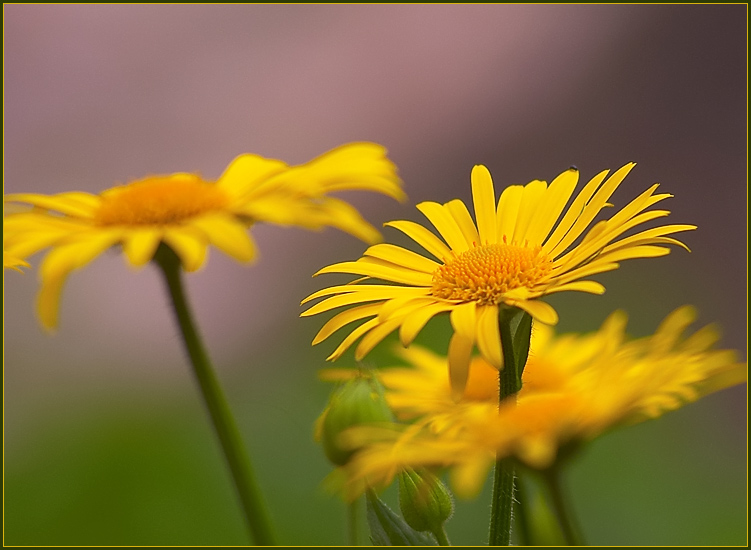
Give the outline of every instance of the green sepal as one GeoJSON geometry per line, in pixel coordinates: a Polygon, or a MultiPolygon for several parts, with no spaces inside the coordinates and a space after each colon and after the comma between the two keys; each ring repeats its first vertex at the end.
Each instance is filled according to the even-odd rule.
{"type": "Polygon", "coordinates": [[[371,535],[371,542],[377,546],[437,546],[437,542],[431,535],[418,532],[411,527],[397,514],[388,507],[371,489],[366,492],[366,513],[371,535]]]}

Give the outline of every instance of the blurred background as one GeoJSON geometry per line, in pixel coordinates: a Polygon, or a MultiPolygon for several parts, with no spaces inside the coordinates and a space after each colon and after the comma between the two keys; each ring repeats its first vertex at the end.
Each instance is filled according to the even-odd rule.
{"type": "MultiPolygon", "coordinates": [[[[345,142],[367,140],[386,145],[405,182],[408,204],[369,194],[346,195],[375,226],[392,219],[423,220],[413,205],[424,200],[470,199],[469,176],[473,164],[487,164],[500,191],[507,184],[546,180],[575,164],[585,181],[603,169],[638,163],[612,200],[619,207],[657,181],[668,194],[669,223],[694,223],[700,229],[682,236],[693,252],[676,249],[666,258],[627,261],[620,270],[597,277],[608,289],[602,297],[569,292],[549,299],[560,313],[559,331],[594,331],[614,308],[628,310],[632,335],[647,335],[675,307],[689,302],[699,307],[698,327],[716,321],[723,329],[721,347],[737,349],[745,361],[747,324],[747,6],[514,5],[4,5],[4,191],[54,193],[72,190],[94,192],[153,173],[194,171],[215,179],[235,156],[247,151],[299,164],[345,142]]],[[[63,294],[60,330],[46,335],[35,318],[36,271],[4,277],[4,541],[6,545],[242,545],[248,542],[227,471],[193,381],[158,273],[150,266],[135,272],[113,251],[71,276],[63,294]]],[[[345,506],[319,486],[330,469],[311,431],[331,388],[315,377],[337,342],[309,345],[327,316],[299,319],[301,298],[338,280],[310,276],[323,265],[358,258],[366,245],[345,234],[259,226],[252,230],[262,254],[256,266],[243,267],[214,250],[204,270],[186,277],[195,313],[249,448],[282,545],[344,545],[345,506]]],[[[568,471],[567,482],[589,543],[599,545],[746,545],[747,473],[746,387],[717,393],[660,419],[607,434],[591,444],[568,471]]],[[[460,501],[447,530],[455,545],[487,543],[488,490],[475,501],[460,501]]],[[[449,330],[445,319],[437,321],[418,341],[445,352],[449,330]]],[[[392,364],[388,340],[368,360],[375,365],[392,364]]],[[[350,353],[338,365],[354,365],[350,353]]]]}

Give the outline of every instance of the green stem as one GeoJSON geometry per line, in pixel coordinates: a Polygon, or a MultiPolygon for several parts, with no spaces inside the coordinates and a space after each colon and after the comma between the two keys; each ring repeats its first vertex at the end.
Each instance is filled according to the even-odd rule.
{"type": "Polygon", "coordinates": [[[173,251],[165,245],[161,245],[154,258],[163,272],[176,316],[192,366],[204,400],[230,469],[242,504],[245,516],[252,538],[257,545],[266,546],[274,544],[269,519],[260,495],[249,459],[243,446],[239,431],[232,416],[226,399],[220,386],[191,315],[184,291],[180,273],[180,261],[173,251]]]}
{"type": "Polygon", "coordinates": [[[439,546],[449,546],[451,545],[446,533],[445,529],[442,525],[439,530],[433,531],[431,532],[435,537],[437,541],[439,546]]]}
{"type": "Polygon", "coordinates": [[[582,535],[574,516],[572,507],[565,497],[561,484],[559,467],[553,466],[544,473],[543,477],[549,491],[555,514],[562,531],[566,544],[570,546],[585,546],[582,535]]]}
{"type": "MultiPolygon", "coordinates": [[[[531,319],[527,314],[516,309],[508,310],[502,309],[499,314],[499,327],[504,365],[499,374],[499,403],[508,398],[515,399],[515,395],[521,388],[521,375],[527,359],[531,329],[531,319]]],[[[514,466],[512,461],[504,456],[499,455],[495,467],[490,523],[489,546],[506,546],[510,545],[514,498],[514,466]]]]}
{"type": "Polygon", "coordinates": [[[348,546],[359,546],[358,539],[359,539],[358,508],[359,498],[347,504],[348,542],[348,546]]]}

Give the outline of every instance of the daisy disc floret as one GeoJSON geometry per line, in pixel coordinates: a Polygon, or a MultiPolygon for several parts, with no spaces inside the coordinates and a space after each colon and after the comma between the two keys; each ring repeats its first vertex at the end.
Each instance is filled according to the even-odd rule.
{"type": "Polygon", "coordinates": [[[476,344],[484,358],[497,368],[503,366],[498,323],[500,307],[520,307],[542,323],[555,324],[559,318],[554,308],[539,298],[556,292],[575,291],[603,294],[603,285],[587,277],[618,268],[620,260],[668,255],[667,245],[687,246],[668,235],[696,228],[692,225],[664,225],[623,236],[637,226],[669,214],[668,210],[647,210],[672,195],[656,193],[656,183],[608,219],[593,223],[634,165],[630,162],[610,175],[607,170],[595,175],[570,202],[578,180],[578,170],[568,169],[550,183],[539,181],[507,187],[496,204],[492,178],[486,166],[474,166],[471,177],[475,219],[460,199],[443,204],[427,201],[417,205],[439,234],[411,221],[396,221],[385,224],[399,230],[428,252],[427,256],[389,243],[371,246],[358,261],[333,264],[315,274],[344,273],[362,277],[352,283],[323,289],[306,298],[303,303],[319,298],[326,298],[303,312],[304,317],[348,306],[322,326],[312,344],[321,342],[349,323],[365,320],[346,336],[328,359],[335,360],[362,336],[355,350],[356,359],[361,359],[389,333],[399,328],[400,342],[407,347],[430,319],[439,313],[449,313],[454,332],[449,345],[449,361],[454,383],[460,387],[466,379],[472,349],[476,344]]]}
{"type": "Polygon", "coordinates": [[[9,215],[4,218],[4,242],[20,260],[46,248],[51,248],[39,267],[42,284],[38,300],[38,309],[42,324],[48,328],[56,327],[61,289],[70,272],[87,264],[112,246],[120,245],[131,267],[140,267],[150,261],[161,243],[170,247],[178,256],[185,271],[195,271],[205,264],[209,246],[213,245],[239,262],[251,262],[256,256],[256,248],[247,228],[261,222],[316,230],[328,226],[336,227],[372,244],[380,239],[380,234],[349,203],[328,194],[345,190],[364,190],[378,192],[403,201],[404,196],[394,164],[387,158],[383,147],[372,143],[354,143],[339,147],[302,165],[291,166],[281,161],[247,153],[236,158],[217,181],[207,181],[197,174],[181,173],[151,176],[106,190],[97,195],[81,192],[68,192],[50,196],[27,193],[7,195],[4,202],[30,205],[32,210],[9,215]]]}

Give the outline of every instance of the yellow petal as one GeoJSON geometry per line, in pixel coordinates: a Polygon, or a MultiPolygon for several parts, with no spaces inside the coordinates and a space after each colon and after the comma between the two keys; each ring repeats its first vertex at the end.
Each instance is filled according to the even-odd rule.
{"type": "Polygon", "coordinates": [[[152,259],[157,248],[161,240],[162,233],[161,229],[149,228],[130,230],[125,234],[123,244],[123,250],[131,265],[135,267],[140,267],[147,263],[152,259]]]}
{"type": "Polygon", "coordinates": [[[256,255],[255,245],[249,235],[245,226],[237,221],[234,217],[221,213],[215,213],[202,216],[194,220],[191,225],[195,226],[205,233],[209,242],[233,258],[241,262],[248,262],[254,259],[256,255]]]}
{"type": "Polygon", "coordinates": [[[513,185],[506,188],[502,193],[498,203],[497,212],[497,234],[498,242],[511,244],[523,193],[525,188],[520,185],[513,185]]]}
{"type": "Polygon", "coordinates": [[[461,201],[457,199],[448,202],[444,206],[449,212],[456,222],[462,233],[467,243],[480,245],[480,238],[477,229],[465,204],[461,201]]]}
{"type": "Polygon", "coordinates": [[[168,229],[163,236],[163,240],[177,255],[180,259],[183,267],[186,271],[191,272],[198,270],[204,264],[207,254],[208,244],[206,241],[206,237],[187,227],[176,229],[168,229]]]}
{"type": "Polygon", "coordinates": [[[381,324],[369,331],[358,345],[355,351],[355,359],[358,361],[362,360],[369,352],[389,334],[397,328],[404,317],[400,316],[381,323],[381,324]]]}
{"type": "Polygon", "coordinates": [[[377,318],[367,321],[355,328],[327,358],[327,360],[332,361],[337,359],[361,336],[373,328],[378,326],[379,322],[377,318]]]}
{"type": "Polygon", "coordinates": [[[539,207],[533,217],[525,237],[530,246],[537,246],[542,244],[548,236],[570,198],[578,181],[578,171],[572,168],[562,173],[551,182],[539,207]]]}
{"type": "Polygon", "coordinates": [[[240,197],[248,194],[269,178],[288,169],[288,165],[282,161],[264,158],[253,154],[243,154],[233,160],[219,179],[216,184],[231,196],[240,197]]]}
{"type": "Polygon", "coordinates": [[[444,302],[439,302],[426,305],[409,314],[402,323],[399,334],[401,343],[405,346],[409,346],[417,335],[432,317],[440,313],[452,310],[455,306],[452,304],[444,302]]]}
{"type": "Polygon", "coordinates": [[[358,275],[363,275],[377,279],[381,279],[398,283],[420,286],[432,287],[432,276],[423,272],[419,272],[406,268],[393,265],[388,267],[374,259],[365,258],[354,262],[344,262],[325,267],[317,272],[316,275],[327,273],[346,273],[358,275]]]}
{"type": "Polygon", "coordinates": [[[441,266],[432,260],[408,250],[392,244],[379,244],[369,247],[363,255],[376,258],[414,270],[431,274],[441,266]]]}
{"type": "Polygon", "coordinates": [[[424,202],[417,205],[418,210],[422,212],[434,226],[449,246],[453,251],[459,253],[467,250],[471,243],[468,244],[463,234],[456,221],[450,213],[444,206],[434,202],[424,202]]]}
{"type": "Polygon", "coordinates": [[[377,304],[368,304],[351,308],[339,313],[325,323],[316,335],[311,345],[315,345],[326,339],[339,329],[352,322],[368,317],[377,315],[379,310],[383,305],[379,303],[377,304]]]}
{"type": "Polygon", "coordinates": [[[463,394],[465,389],[469,373],[469,367],[471,359],[471,354],[474,342],[456,331],[450,340],[448,353],[449,361],[449,375],[452,397],[455,401],[459,400],[463,394]]]}
{"type": "Polygon", "coordinates": [[[490,244],[495,244],[497,241],[497,234],[495,204],[495,196],[491,174],[485,166],[481,165],[474,165],[471,175],[471,180],[473,200],[478,231],[481,245],[490,244]]]}
{"type": "Polygon", "coordinates": [[[528,241],[527,234],[531,222],[539,207],[547,189],[547,185],[545,181],[535,180],[524,186],[513,235],[512,242],[515,243],[524,244],[528,241]]]}
{"type": "Polygon", "coordinates": [[[32,205],[41,208],[58,212],[70,216],[88,218],[92,217],[102,200],[97,196],[81,192],[69,192],[51,196],[29,193],[11,194],[4,197],[4,202],[20,202],[32,205]]]}
{"type": "Polygon", "coordinates": [[[558,321],[558,315],[554,308],[545,302],[538,300],[521,300],[519,301],[507,301],[508,304],[519,308],[527,312],[535,319],[547,325],[555,325],[558,321]]]}
{"type": "Polygon", "coordinates": [[[480,352],[487,361],[496,368],[500,369],[503,365],[499,327],[498,310],[498,306],[482,306],[478,314],[477,325],[477,345],[480,352]]]}
{"type": "Polygon", "coordinates": [[[455,331],[461,334],[466,338],[474,342],[476,337],[477,317],[476,313],[477,307],[476,302],[467,302],[454,307],[451,312],[451,323],[455,331]]]}
{"type": "Polygon", "coordinates": [[[444,261],[451,256],[451,251],[442,241],[426,228],[414,222],[402,220],[404,221],[394,221],[385,223],[384,226],[392,227],[401,231],[438,259],[444,261]]]}
{"type": "Polygon", "coordinates": [[[48,329],[54,329],[57,325],[60,297],[63,285],[70,272],[84,266],[97,256],[120,240],[121,235],[119,231],[103,231],[82,241],[67,245],[60,246],[48,253],[40,266],[39,272],[42,283],[37,301],[38,311],[42,325],[48,329]]]}
{"type": "Polygon", "coordinates": [[[543,251],[553,257],[564,251],[576,238],[578,235],[567,238],[572,227],[579,217],[587,203],[601,185],[609,171],[605,170],[595,176],[590,180],[576,197],[553,232],[543,245],[543,251]]]}

